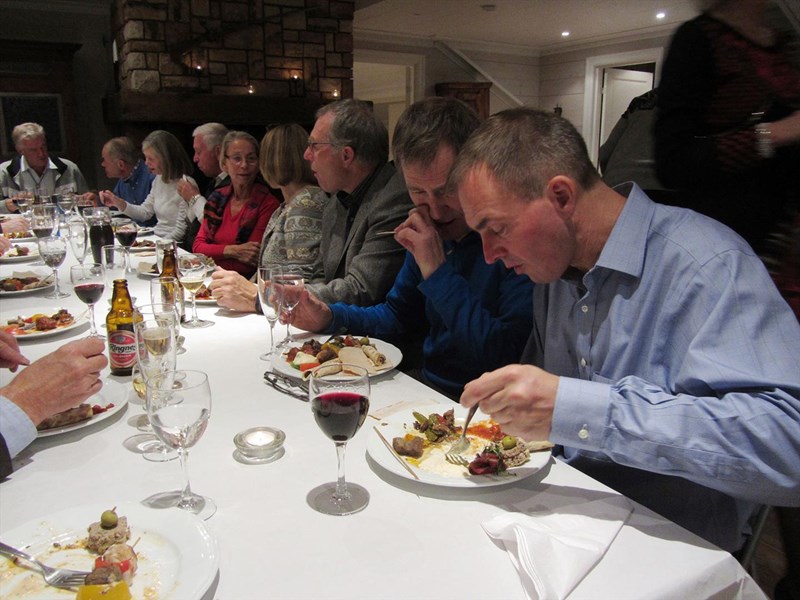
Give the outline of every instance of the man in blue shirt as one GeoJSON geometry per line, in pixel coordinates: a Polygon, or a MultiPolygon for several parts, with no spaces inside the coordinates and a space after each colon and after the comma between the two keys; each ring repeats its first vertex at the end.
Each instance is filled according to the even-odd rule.
{"type": "Polygon", "coordinates": [[[448,395],[457,398],[466,382],[484,372],[518,360],[531,326],[530,307],[531,283],[524,277],[516,275],[498,263],[488,266],[481,250],[479,236],[469,230],[456,200],[446,189],[449,173],[459,149],[478,125],[478,117],[465,104],[450,98],[430,98],[413,104],[401,116],[395,128],[393,150],[414,206],[407,219],[395,229],[395,239],[408,251],[403,265],[384,303],[368,307],[342,303],[327,304],[307,293],[297,308],[293,324],[306,330],[335,332],[345,330],[361,335],[371,335],[389,341],[402,341],[422,327],[428,329],[423,345],[422,380],[448,395]]]}
{"type": "MultiPolygon", "coordinates": [[[[150,192],[155,175],[151,173],[141,158],[140,151],[129,137],[116,137],[108,141],[102,148],[102,165],[108,178],[118,180],[113,190],[113,194],[129,203],[140,205],[144,202],[150,192]]],[[[154,216],[149,220],[139,224],[143,225],[154,225],[156,221],[154,216]]]]}
{"type": "Polygon", "coordinates": [[[468,224],[481,234],[487,261],[499,261],[534,280],[534,327],[520,365],[507,366],[467,384],[460,401],[467,408],[477,403],[508,432],[529,439],[550,439],[568,463],[729,551],[739,550],[749,534],[748,521],[761,504],[798,506],[800,494],[800,326],[752,249],[728,227],[692,211],[653,203],[634,183],[612,189],[602,182],[589,159],[583,140],[569,121],[541,111],[514,108],[490,117],[462,149],[452,175],[468,224]]]}

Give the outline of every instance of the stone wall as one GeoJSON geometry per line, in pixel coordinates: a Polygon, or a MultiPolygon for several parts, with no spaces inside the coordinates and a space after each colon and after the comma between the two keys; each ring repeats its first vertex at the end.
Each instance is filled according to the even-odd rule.
{"type": "Polygon", "coordinates": [[[353,35],[352,30],[354,2],[345,0],[115,0],[112,6],[112,30],[118,53],[117,85],[120,92],[172,92],[221,95],[249,95],[276,98],[303,97],[323,102],[352,96],[353,35]]]}

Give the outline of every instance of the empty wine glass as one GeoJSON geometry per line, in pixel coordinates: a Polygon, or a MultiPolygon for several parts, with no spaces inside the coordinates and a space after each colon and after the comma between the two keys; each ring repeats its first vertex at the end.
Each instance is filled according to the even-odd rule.
{"type": "Polygon", "coordinates": [[[207,257],[201,254],[183,254],[178,257],[180,276],[180,282],[184,288],[189,291],[192,297],[192,319],[182,325],[186,328],[205,328],[215,324],[211,321],[199,319],[196,306],[196,294],[205,281],[208,270],[207,257]]]}
{"type": "Polygon", "coordinates": [[[198,371],[185,370],[183,371],[171,371],[155,375],[147,379],[147,410],[151,424],[157,436],[167,445],[177,450],[180,458],[185,484],[182,490],[160,493],[145,499],[144,504],[153,507],[167,507],[174,506],[193,513],[204,519],[211,517],[217,511],[213,499],[193,493],[191,489],[188,471],[188,449],[195,445],[207,427],[211,411],[211,390],[206,373],[198,371]]]}
{"type": "Polygon", "coordinates": [[[132,220],[128,218],[119,218],[114,220],[114,233],[117,240],[124,249],[125,253],[125,273],[132,273],[136,271],[131,267],[130,256],[130,248],[136,240],[138,233],[138,229],[136,223],[132,220]]]}
{"type": "Polygon", "coordinates": [[[284,346],[293,343],[294,339],[290,329],[294,310],[299,302],[304,283],[302,271],[299,267],[290,265],[282,267],[280,273],[273,276],[272,282],[276,285],[279,291],[278,296],[280,300],[280,316],[285,321],[287,328],[287,336],[278,346],[284,346]]]}
{"type": "Polygon", "coordinates": [[[60,299],[68,297],[69,294],[62,292],[59,287],[58,268],[63,263],[66,256],[66,241],[59,237],[51,236],[38,239],[38,247],[40,255],[44,263],[53,269],[53,276],[55,285],[52,293],[45,295],[46,298],[60,299]]]}
{"type": "MultiPolygon", "coordinates": [[[[156,375],[174,371],[176,364],[176,328],[177,318],[173,305],[148,305],[138,310],[144,310],[142,321],[135,323],[134,331],[137,347],[137,368],[138,376],[145,388],[149,379],[156,375]]],[[[177,458],[177,452],[159,439],[155,439],[140,447],[143,457],[147,460],[155,462],[164,462],[177,458]]],[[[137,428],[153,433],[148,413],[147,420],[137,428]]],[[[137,382],[134,378],[133,385],[137,390],[137,382]]]]}
{"type": "Polygon", "coordinates": [[[85,303],[89,306],[90,318],[90,336],[95,337],[104,337],[99,334],[96,328],[94,308],[95,304],[101,297],[105,288],[105,269],[101,264],[94,263],[85,265],[74,265],[70,267],[70,279],[75,293],[81,301],[85,303]]]}
{"type": "Polygon", "coordinates": [[[18,208],[21,215],[27,218],[31,217],[29,216],[30,209],[33,199],[33,193],[28,191],[24,191],[17,192],[17,194],[14,198],[14,202],[18,208]]]}
{"type": "Polygon", "coordinates": [[[67,192],[59,197],[58,201],[58,205],[61,210],[69,217],[75,206],[77,201],[76,197],[75,192],[67,192]]]}
{"type": "Polygon", "coordinates": [[[66,229],[72,250],[78,262],[82,265],[89,250],[89,244],[88,229],[86,224],[81,218],[73,217],[67,222],[66,229]]]}
{"type": "Polygon", "coordinates": [[[259,356],[259,359],[270,361],[275,348],[274,339],[274,328],[278,318],[278,313],[280,305],[280,300],[277,287],[271,285],[272,278],[280,273],[280,267],[277,265],[267,265],[259,267],[257,281],[259,302],[270,328],[270,344],[269,351],[259,356]]]}
{"type": "Polygon", "coordinates": [[[311,371],[309,379],[309,397],[312,411],[316,422],[325,435],[333,440],[336,447],[338,466],[338,477],[336,482],[324,484],[312,490],[307,497],[307,501],[312,508],[323,513],[333,515],[349,515],[363,510],[369,502],[369,494],[365,488],[356,484],[348,484],[345,479],[345,451],[347,441],[353,437],[363,424],[369,410],[370,385],[368,371],[361,366],[342,364],[339,372],[332,374],[329,366],[320,366],[311,371]]]}

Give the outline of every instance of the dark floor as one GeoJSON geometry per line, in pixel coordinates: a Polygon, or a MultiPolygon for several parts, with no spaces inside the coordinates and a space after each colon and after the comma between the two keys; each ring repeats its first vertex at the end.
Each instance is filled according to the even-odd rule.
{"type": "Polygon", "coordinates": [[[766,525],[759,542],[756,552],[751,574],[755,580],[770,599],[774,598],[773,593],[776,582],[786,573],[786,562],[778,526],[777,518],[774,509],[769,514],[766,525]]]}

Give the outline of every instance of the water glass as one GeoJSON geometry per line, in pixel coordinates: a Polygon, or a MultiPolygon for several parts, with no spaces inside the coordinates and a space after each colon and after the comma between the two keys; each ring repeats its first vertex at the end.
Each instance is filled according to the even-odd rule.
{"type": "Polygon", "coordinates": [[[38,246],[40,255],[44,263],[53,269],[53,276],[55,285],[52,293],[45,295],[46,298],[59,299],[69,297],[69,294],[62,292],[59,287],[58,268],[64,262],[66,255],[66,241],[59,237],[51,236],[38,239],[38,246]]]}
{"type": "Polygon", "coordinates": [[[109,285],[116,279],[126,279],[124,248],[113,245],[104,245],[101,249],[101,263],[105,269],[109,285]]]}

